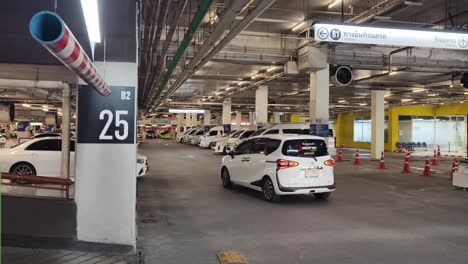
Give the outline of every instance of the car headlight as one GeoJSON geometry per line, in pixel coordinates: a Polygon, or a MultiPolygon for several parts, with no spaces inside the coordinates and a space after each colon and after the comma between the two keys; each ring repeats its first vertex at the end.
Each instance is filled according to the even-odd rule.
{"type": "Polygon", "coordinates": [[[142,158],[138,158],[137,161],[137,163],[142,164],[146,163],[144,162],[146,161],[142,158]]]}

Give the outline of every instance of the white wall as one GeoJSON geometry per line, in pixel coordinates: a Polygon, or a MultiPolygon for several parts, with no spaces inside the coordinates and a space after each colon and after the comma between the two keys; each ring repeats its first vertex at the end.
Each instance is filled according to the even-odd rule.
{"type": "MultiPolygon", "coordinates": [[[[79,143],[76,149],[76,190],[77,216],[77,236],[78,240],[94,242],[130,245],[135,247],[136,241],[136,229],[135,225],[136,203],[136,144],[87,144],[79,143]]],[[[110,86],[128,86],[135,87],[135,98],[137,98],[137,63],[95,62],[97,68],[110,86]]],[[[80,128],[78,123],[78,133],[80,128]]],[[[136,130],[136,122],[134,125],[136,130]]]]}

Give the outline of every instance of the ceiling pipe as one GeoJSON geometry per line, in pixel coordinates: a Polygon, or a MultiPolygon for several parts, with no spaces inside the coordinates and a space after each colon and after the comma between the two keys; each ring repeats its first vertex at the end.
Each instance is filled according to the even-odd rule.
{"type": "Polygon", "coordinates": [[[205,0],[207,1],[202,1],[190,24],[185,36],[181,43],[167,70],[166,74],[156,93],[156,98],[168,83],[172,76],[173,72],[182,56],[189,45],[198,28],[203,20],[203,19],[208,12],[213,0],[205,0]]]}
{"type": "Polygon", "coordinates": [[[212,49],[195,68],[196,69],[184,78],[177,82],[173,84],[163,98],[164,100],[170,97],[180,86],[184,82],[192,76],[196,71],[198,69],[207,63],[212,58],[225,46],[233,39],[242,31],[247,27],[259,16],[269,7],[276,1],[264,0],[256,5],[254,9],[241,21],[219,42],[217,46],[212,49]]]}
{"type": "Polygon", "coordinates": [[[90,59],[86,54],[81,46],[75,38],[62,19],[55,13],[47,11],[42,11],[35,14],[31,19],[29,26],[30,32],[33,38],[60,61],[72,71],[79,76],[90,85],[94,87],[98,92],[105,96],[111,94],[111,90],[102,77],[90,59]]]}
{"type": "MultiPolygon", "coordinates": [[[[229,27],[235,19],[235,18],[243,9],[247,2],[247,0],[240,0],[236,1],[231,1],[229,6],[226,9],[220,18],[219,22],[217,22],[214,29],[200,47],[197,52],[189,63],[184,68],[184,70],[179,76],[173,85],[169,89],[175,86],[179,86],[179,85],[184,78],[189,75],[191,71],[195,71],[195,67],[200,61],[210,50],[216,43],[221,36],[229,27]]],[[[150,104],[160,96],[165,87],[159,87],[154,96],[150,97],[150,104]]]]}
{"type": "Polygon", "coordinates": [[[183,0],[179,2],[173,18],[171,22],[171,25],[167,34],[166,35],[166,39],[163,46],[161,53],[161,58],[158,62],[157,66],[154,68],[157,72],[156,77],[151,80],[149,87],[144,85],[144,91],[142,94],[142,98],[147,98],[154,93],[153,87],[157,89],[157,85],[160,81],[163,74],[162,67],[163,62],[165,59],[171,43],[174,34],[177,26],[178,25],[184,10],[189,0],[183,0]]]}
{"type": "Polygon", "coordinates": [[[397,49],[393,51],[390,52],[388,58],[388,74],[391,74],[393,72],[392,69],[393,55],[397,53],[405,51],[410,50],[413,48],[411,47],[402,47],[404,48],[397,49]]]}

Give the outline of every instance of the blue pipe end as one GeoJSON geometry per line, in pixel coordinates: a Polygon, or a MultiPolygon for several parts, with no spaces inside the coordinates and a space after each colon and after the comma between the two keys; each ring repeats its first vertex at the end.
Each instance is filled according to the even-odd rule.
{"type": "Polygon", "coordinates": [[[61,39],[63,35],[65,30],[65,26],[63,21],[56,13],[48,11],[40,11],[33,16],[30,21],[29,25],[29,29],[32,37],[37,41],[42,44],[49,45],[54,44],[61,39]]]}

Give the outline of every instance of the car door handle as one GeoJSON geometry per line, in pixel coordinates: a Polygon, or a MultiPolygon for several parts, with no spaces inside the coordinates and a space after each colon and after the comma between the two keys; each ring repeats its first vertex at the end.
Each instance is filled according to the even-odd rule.
{"type": "Polygon", "coordinates": [[[242,157],[241,162],[249,162],[250,160],[250,158],[243,158],[242,157]]]}

